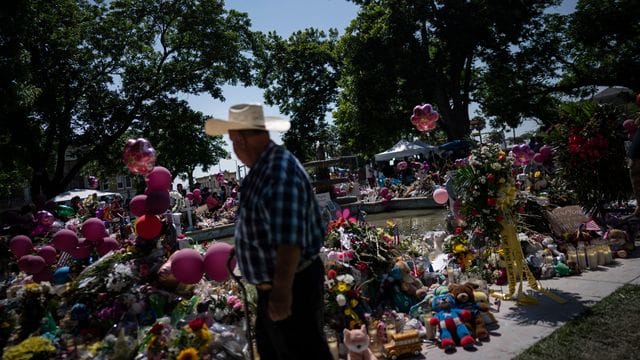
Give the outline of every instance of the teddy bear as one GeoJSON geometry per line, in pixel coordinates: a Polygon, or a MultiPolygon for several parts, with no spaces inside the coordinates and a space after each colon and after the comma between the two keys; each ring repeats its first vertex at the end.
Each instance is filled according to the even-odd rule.
{"type": "Polygon", "coordinates": [[[378,360],[369,348],[370,339],[365,325],[363,324],[360,329],[354,329],[352,330],[344,329],[343,333],[344,337],[344,343],[347,349],[348,349],[347,360],[378,360]]]}
{"type": "Polygon", "coordinates": [[[417,278],[411,275],[411,269],[409,265],[402,257],[397,257],[394,268],[398,268],[400,275],[400,289],[404,292],[414,297],[418,298],[422,298],[426,295],[428,291],[428,287],[424,286],[422,282],[417,278]]]}
{"type": "Polygon", "coordinates": [[[497,320],[491,310],[491,306],[489,297],[487,291],[481,291],[478,284],[472,284],[478,287],[474,289],[474,298],[478,304],[484,304],[481,306],[485,306],[490,310],[485,312],[479,312],[486,326],[488,327],[492,325],[497,325],[497,320]]]}
{"type": "Polygon", "coordinates": [[[612,254],[616,257],[622,258],[626,258],[629,254],[629,252],[633,251],[635,246],[634,246],[633,242],[629,241],[629,237],[625,231],[618,229],[610,229],[605,235],[605,239],[607,239],[612,251],[612,254]]]}
{"type": "Polygon", "coordinates": [[[437,295],[432,301],[432,309],[435,313],[429,321],[431,326],[437,326],[439,329],[439,337],[441,346],[447,352],[455,351],[456,341],[458,339],[459,344],[466,349],[470,349],[474,346],[475,342],[468,329],[464,323],[472,316],[469,310],[464,310],[456,307],[454,298],[451,294],[437,295]]]}
{"type": "Polygon", "coordinates": [[[474,291],[476,285],[470,282],[462,284],[459,283],[449,284],[449,293],[454,297],[457,308],[468,310],[471,314],[470,318],[465,323],[469,329],[472,336],[481,340],[487,340],[489,337],[489,333],[486,327],[483,317],[480,313],[488,312],[490,307],[486,304],[476,302],[474,291]]]}

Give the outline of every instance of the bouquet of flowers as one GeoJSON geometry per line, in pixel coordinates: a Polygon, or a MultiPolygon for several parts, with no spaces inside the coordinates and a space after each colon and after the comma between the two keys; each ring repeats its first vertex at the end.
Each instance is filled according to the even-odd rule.
{"type": "Polygon", "coordinates": [[[331,260],[337,260],[353,266],[366,276],[376,277],[387,272],[394,259],[398,254],[396,237],[386,229],[371,226],[363,222],[358,222],[354,217],[350,217],[349,209],[338,211],[338,218],[328,223],[328,230],[325,240],[325,247],[330,250],[327,256],[331,260]]]}
{"type": "Polygon", "coordinates": [[[460,211],[473,231],[472,240],[474,246],[478,248],[486,246],[497,247],[500,241],[501,223],[505,217],[511,215],[511,209],[516,199],[517,190],[511,171],[513,162],[498,144],[490,144],[474,150],[468,159],[467,165],[458,169],[455,178],[455,185],[461,200],[461,206],[460,211]]]}

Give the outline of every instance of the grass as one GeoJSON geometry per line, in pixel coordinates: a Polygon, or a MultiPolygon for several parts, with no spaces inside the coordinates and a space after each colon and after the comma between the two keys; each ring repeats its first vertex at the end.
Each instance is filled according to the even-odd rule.
{"type": "Polygon", "coordinates": [[[561,359],[565,360],[594,359],[640,359],[640,286],[634,285],[625,285],[603,299],[584,313],[555,331],[550,335],[538,342],[518,356],[514,360],[539,360],[561,359]]]}

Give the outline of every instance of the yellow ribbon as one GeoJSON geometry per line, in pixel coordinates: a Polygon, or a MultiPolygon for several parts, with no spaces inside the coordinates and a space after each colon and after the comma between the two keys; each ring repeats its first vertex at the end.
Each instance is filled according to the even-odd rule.
{"type": "Polygon", "coordinates": [[[538,282],[529,268],[526,264],[524,258],[524,254],[518,241],[518,237],[515,226],[510,222],[501,221],[502,229],[501,233],[502,239],[502,246],[504,250],[505,263],[507,264],[507,281],[509,285],[509,292],[502,298],[506,300],[513,299],[516,289],[516,285],[518,285],[518,290],[516,299],[519,303],[526,304],[536,304],[539,302],[533,297],[525,294],[522,290],[522,286],[524,281],[523,276],[526,277],[530,288],[534,290],[539,290],[538,282]]]}
{"type": "Polygon", "coordinates": [[[506,300],[510,300],[514,299],[521,304],[537,304],[538,300],[532,296],[526,295],[523,291],[523,276],[526,276],[529,287],[533,290],[538,291],[559,303],[566,303],[566,300],[553,293],[546,289],[543,289],[533,275],[526,263],[523,252],[518,240],[515,227],[512,222],[504,220],[501,223],[502,227],[501,234],[507,273],[508,287],[508,294],[493,293],[492,296],[506,300]],[[516,294],[516,284],[518,288],[516,294]]]}

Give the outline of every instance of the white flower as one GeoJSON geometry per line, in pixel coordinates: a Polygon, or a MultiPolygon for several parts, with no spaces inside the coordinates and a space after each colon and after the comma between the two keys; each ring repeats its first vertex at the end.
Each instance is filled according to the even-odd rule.
{"type": "Polygon", "coordinates": [[[334,287],[335,283],[336,282],[332,279],[328,279],[327,275],[326,277],[325,275],[325,279],[324,283],[326,288],[328,289],[332,289],[334,287]]]}
{"type": "Polygon", "coordinates": [[[336,301],[339,306],[345,306],[347,301],[346,297],[342,294],[338,294],[336,297],[336,301]]]}
{"type": "Polygon", "coordinates": [[[478,180],[479,180],[480,183],[485,184],[486,182],[486,177],[484,176],[480,176],[478,180]]]}
{"type": "Polygon", "coordinates": [[[354,277],[352,275],[348,274],[343,274],[345,275],[340,275],[336,277],[336,280],[340,282],[343,282],[349,285],[353,285],[354,281],[354,277]]]}
{"type": "Polygon", "coordinates": [[[492,169],[497,170],[499,170],[503,167],[498,163],[494,163],[491,165],[492,169]]]}

